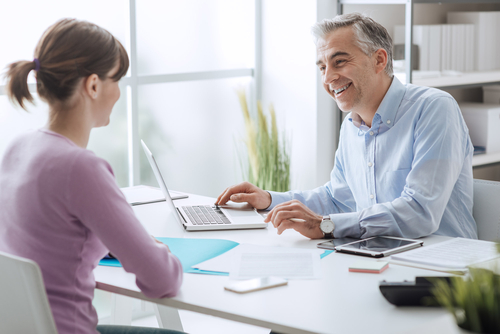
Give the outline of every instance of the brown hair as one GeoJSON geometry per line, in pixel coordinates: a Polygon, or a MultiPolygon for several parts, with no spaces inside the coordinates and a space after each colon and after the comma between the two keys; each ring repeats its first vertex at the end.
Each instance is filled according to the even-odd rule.
{"type": "Polygon", "coordinates": [[[25,109],[24,99],[33,103],[33,98],[28,88],[27,78],[31,70],[36,70],[37,90],[40,97],[48,103],[67,101],[74,93],[80,80],[93,74],[97,74],[101,80],[105,80],[110,71],[119,63],[119,70],[110,78],[116,82],[125,75],[129,66],[129,58],[122,44],[108,31],[94,24],[74,19],[64,19],[57,22],[46,30],[37,45],[34,56],[38,61],[38,69],[35,61],[20,61],[9,64],[5,76],[7,80],[7,92],[10,99],[25,109]]]}

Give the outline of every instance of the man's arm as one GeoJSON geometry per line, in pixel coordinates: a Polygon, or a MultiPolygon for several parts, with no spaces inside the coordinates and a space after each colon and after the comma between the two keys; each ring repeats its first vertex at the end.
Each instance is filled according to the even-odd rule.
{"type": "Polygon", "coordinates": [[[279,204],[293,200],[297,200],[303,203],[314,212],[320,215],[324,215],[347,212],[352,212],[356,210],[356,205],[350,189],[345,179],[342,164],[342,157],[339,149],[336,154],[335,163],[334,167],[331,173],[331,180],[324,185],[312,190],[300,191],[292,191],[281,193],[270,191],[272,202],[268,209],[272,209],[279,204]]]}
{"type": "MultiPolygon", "coordinates": [[[[342,145],[342,139],[339,144],[339,148],[336,153],[335,164],[331,174],[331,180],[323,186],[307,191],[291,191],[283,193],[271,192],[272,198],[272,203],[269,207],[271,211],[267,217],[266,222],[271,221],[278,230],[279,235],[286,229],[293,229],[307,237],[312,238],[323,238],[323,233],[318,227],[324,215],[331,215],[332,221],[338,214],[347,215],[353,214],[357,217],[355,200],[346,180],[343,168],[342,150],[340,148],[342,145]]],[[[359,234],[359,228],[357,224],[352,226],[345,225],[340,233],[350,235],[359,234]]]]}

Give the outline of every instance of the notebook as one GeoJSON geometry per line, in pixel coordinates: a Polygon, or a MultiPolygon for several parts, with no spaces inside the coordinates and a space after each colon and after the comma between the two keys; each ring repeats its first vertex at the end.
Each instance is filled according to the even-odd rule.
{"type": "Polygon", "coordinates": [[[145,143],[141,141],[143,149],[159,185],[161,190],[164,194],[169,211],[169,221],[174,220],[181,224],[188,231],[226,230],[231,229],[243,229],[266,228],[268,224],[264,223],[264,218],[252,207],[246,203],[242,204],[234,203],[221,206],[209,205],[204,204],[184,206],[180,205],[176,207],[173,202],[155,159],[153,155],[145,143]]]}
{"type": "MultiPolygon", "coordinates": [[[[124,187],[120,189],[125,196],[128,203],[132,206],[147,204],[165,201],[165,198],[162,192],[159,188],[152,187],[144,185],[137,185],[139,186],[124,187]]],[[[170,190],[168,191],[173,200],[186,198],[190,197],[186,194],[177,192],[170,190]]]]}

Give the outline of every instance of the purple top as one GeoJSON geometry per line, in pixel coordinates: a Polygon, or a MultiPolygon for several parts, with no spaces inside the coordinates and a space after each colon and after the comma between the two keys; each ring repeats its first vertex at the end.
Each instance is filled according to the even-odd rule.
{"type": "Polygon", "coordinates": [[[0,250],[9,253],[34,260],[40,266],[49,300],[59,334],[70,333],[96,333],[97,315],[92,303],[95,282],[93,271],[99,261],[109,250],[120,260],[125,270],[135,274],[137,285],[145,295],[152,298],[171,297],[177,293],[182,282],[182,268],[179,260],[164,247],[156,243],[141,225],[117,185],[110,165],[90,151],[79,147],[62,135],[46,130],[39,130],[22,136],[14,141],[6,151],[0,166],[0,250]]]}

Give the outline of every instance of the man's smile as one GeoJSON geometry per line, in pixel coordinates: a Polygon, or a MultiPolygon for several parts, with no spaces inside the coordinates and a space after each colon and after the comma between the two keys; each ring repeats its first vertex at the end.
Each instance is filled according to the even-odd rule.
{"type": "Polygon", "coordinates": [[[352,82],[349,83],[343,86],[336,89],[331,89],[331,91],[336,97],[342,95],[343,92],[351,86],[352,82]]]}

